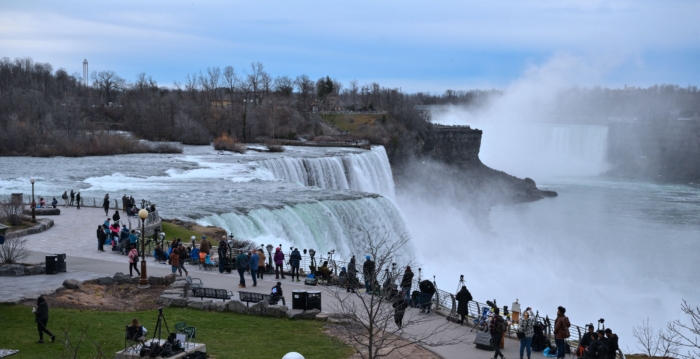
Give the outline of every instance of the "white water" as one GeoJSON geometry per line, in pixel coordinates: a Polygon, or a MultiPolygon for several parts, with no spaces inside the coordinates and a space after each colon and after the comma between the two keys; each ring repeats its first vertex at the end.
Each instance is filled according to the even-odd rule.
{"type": "Polygon", "coordinates": [[[352,153],[340,156],[324,157],[280,157],[260,161],[261,166],[269,170],[278,179],[300,183],[305,186],[314,186],[327,189],[348,189],[371,193],[376,193],[394,199],[394,184],[388,159],[384,148],[376,145],[372,150],[359,153],[352,153]]]}

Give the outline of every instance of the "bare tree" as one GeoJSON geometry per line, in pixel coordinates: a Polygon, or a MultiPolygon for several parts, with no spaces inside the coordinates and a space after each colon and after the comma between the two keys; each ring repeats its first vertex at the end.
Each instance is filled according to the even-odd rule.
{"type": "Polygon", "coordinates": [[[117,94],[126,87],[126,80],[118,76],[114,71],[106,70],[107,71],[93,72],[91,76],[93,83],[105,100],[105,102],[111,102],[115,99],[117,94]]]}
{"type": "Polygon", "coordinates": [[[667,345],[676,345],[679,350],[675,353],[678,357],[688,359],[700,357],[700,342],[698,338],[700,335],[700,308],[696,307],[694,308],[689,305],[685,299],[680,306],[682,311],[686,316],[685,320],[675,320],[667,324],[667,330],[663,338],[667,345]],[[686,353],[681,353],[681,348],[686,349],[686,353]]]}
{"type": "Polygon", "coordinates": [[[24,204],[21,200],[17,199],[8,198],[0,202],[0,222],[4,222],[11,226],[17,226],[21,224],[22,220],[22,215],[25,208],[24,204]]]}
{"type": "MultiPolygon", "coordinates": [[[[375,291],[371,293],[347,293],[335,287],[326,287],[326,291],[335,299],[335,303],[331,305],[345,324],[338,327],[340,333],[357,351],[363,359],[373,359],[387,356],[396,351],[411,345],[436,346],[457,344],[463,340],[458,336],[452,336],[448,333],[449,323],[433,316],[419,313],[417,310],[407,309],[403,312],[403,324],[400,329],[395,323],[395,309],[393,305],[397,299],[387,293],[379,294],[375,291]],[[419,325],[421,329],[411,330],[419,325]]],[[[375,269],[368,279],[375,285],[382,279],[392,281],[400,277],[404,266],[391,266],[396,261],[398,253],[402,253],[409,239],[406,235],[394,239],[384,229],[360,229],[362,236],[361,250],[371,256],[375,263],[375,269]]]]}
{"type": "Polygon", "coordinates": [[[93,353],[89,356],[94,359],[102,359],[112,357],[104,352],[103,345],[105,345],[91,338],[88,333],[89,325],[83,326],[81,321],[78,336],[72,339],[69,335],[71,331],[71,327],[64,328],[62,329],[63,337],[59,340],[63,345],[59,352],[55,352],[54,350],[50,349],[52,355],[57,358],[64,359],[72,359],[80,357],[85,357],[86,353],[80,351],[81,345],[86,344],[92,347],[93,353]]]}
{"type": "Polygon", "coordinates": [[[668,357],[677,353],[678,345],[675,344],[676,338],[675,334],[667,331],[665,334],[662,330],[655,331],[653,327],[649,323],[649,318],[648,318],[639,325],[633,328],[633,336],[637,341],[637,349],[642,350],[644,354],[650,357],[668,357]]]}
{"type": "Polygon", "coordinates": [[[28,255],[26,244],[27,240],[23,237],[15,237],[13,238],[6,238],[5,243],[0,246],[0,263],[9,264],[14,264],[19,262],[25,259],[28,255]]]}

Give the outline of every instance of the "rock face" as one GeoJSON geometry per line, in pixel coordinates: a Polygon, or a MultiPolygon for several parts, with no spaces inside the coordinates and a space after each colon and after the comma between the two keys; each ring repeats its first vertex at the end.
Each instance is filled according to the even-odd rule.
{"type": "Polygon", "coordinates": [[[26,275],[25,268],[25,266],[17,264],[8,264],[0,266],[0,276],[22,276],[26,275]]]}
{"type": "Polygon", "coordinates": [[[234,299],[228,303],[227,310],[228,311],[242,314],[247,313],[248,308],[245,304],[238,300],[234,299]]]}
{"type": "Polygon", "coordinates": [[[423,195],[427,198],[442,198],[467,203],[478,211],[498,204],[534,201],[547,197],[557,196],[555,191],[542,192],[531,178],[521,179],[493,169],[483,164],[479,158],[482,131],[468,127],[432,125],[428,130],[418,136],[401,139],[398,145],[388,146],[388,153],[397,187],[407,188],[416,195],[423,195]]]}

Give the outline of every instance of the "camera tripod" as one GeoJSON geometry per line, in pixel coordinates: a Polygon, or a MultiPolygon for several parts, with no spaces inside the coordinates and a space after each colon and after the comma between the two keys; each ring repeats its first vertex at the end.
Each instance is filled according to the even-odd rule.
{"type": "Polygon", "coordinates": [[[464,278],[464,275],[460,275],[460,276],[456,292],[454,293],[458,293],[464,285],[465,286],[466,286],[464,278]]]}
{"type": "Polygon", "coordinates": [[[159,308],[159,312],[157,322],[153,332],[153,337],[151,342],[154,342],[157,334],[158,338],[158,343],[160,343],[161,339],[162,326],[163,322],[169,336],[170,331],[169,327],[163,313],[163,307],[159,308]]]}

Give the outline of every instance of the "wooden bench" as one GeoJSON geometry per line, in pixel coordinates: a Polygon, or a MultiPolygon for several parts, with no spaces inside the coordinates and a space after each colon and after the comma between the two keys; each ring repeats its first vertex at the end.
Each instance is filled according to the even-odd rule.
{"type": "Polygon", "coordinates": [[[257,303],[262,301],[266,299],[269,304],[272,300],[272,299],[271,295],[267,294],[248,292],[239,291],[239,298],[241,302],[245,301],[248,307],[250,302],[257,303]]]}
{"type": "Polygon", "coordinates": [[[223,289],[205,288],[192,288],[194,298],[195,297],[200,297],[200,299],[207,298],[221,299],[224,301],[232,298],[233,294],[232,292],[223,289]]]}

